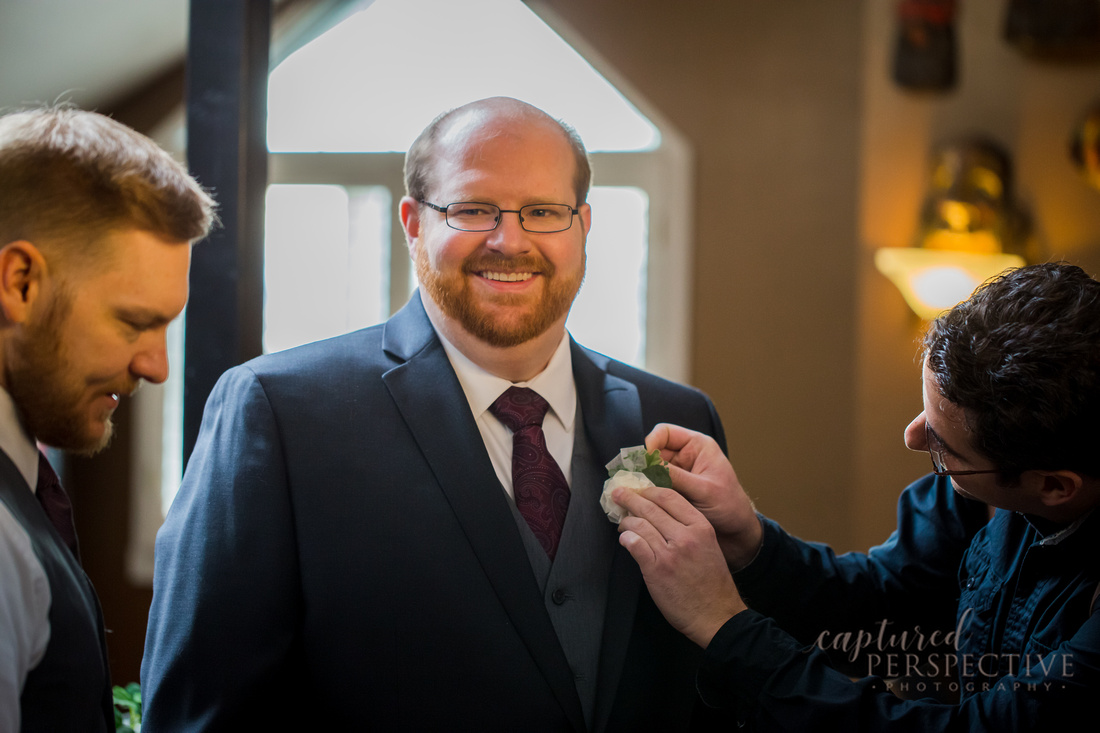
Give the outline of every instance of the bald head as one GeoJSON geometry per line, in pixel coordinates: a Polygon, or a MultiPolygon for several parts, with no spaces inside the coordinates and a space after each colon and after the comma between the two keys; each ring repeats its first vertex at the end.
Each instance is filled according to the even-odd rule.
{"type": "Polygon", "coordinates": [[[489,129],[495,135],[507,135],[512,129],[517,132],[540,128],[552,129],[561,135],[572,150],[575,162],[574,187],[578,206],[585,202],[591,181],[591,170],[586,151],[577,133],[567,124],[551,117],[541,110],[522,101],[506,97],[494,97],[473,102],[441,114],[416,138],[407,154],[405,165],[405,181],[407,194],[418,201],[430,198],[431,187],[437,183],[433,178],[438,151],[460,148],[477,135],[486,140],[489,129]]]}

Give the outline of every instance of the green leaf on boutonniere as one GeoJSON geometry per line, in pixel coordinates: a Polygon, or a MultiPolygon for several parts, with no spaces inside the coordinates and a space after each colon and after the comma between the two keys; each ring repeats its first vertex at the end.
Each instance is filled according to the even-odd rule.
{"type": "Polygon", "coordinates": [[[655,485],[666,488],[671,488],[671,481],[666,461],[662,460],[658,450],[646,451],[644,446],[636,446],[628,448],[621,449],[620,453],[606,466],[610,477],[621,471],[626,471],[642,473],[655,485]]]}
{"type": "Polygon", "coordinates": [[[646,467],[641,471],[657,486],[667,488],[672,488],[671,480],[667,462],[661,459],[658,449],[645,453],[646,467]]]}
{"type": "Polygon", "coordinates": [[[648,466],[641,472],[652,481],[655,486],[667,488],[672,488],[670,473],[666,465],[662,464],[648,466]]]}
{"type": "Polygon", "coordinates": [[[662,460],[657,450],[647,452],[644,445],[622,449],[606,466],[609,475],[601,493],[600,504],[611,522],[618,524],[625,515],[625,511],[612,498],[613,490],[620,488],[638,491],[654,486],[671,488],[670,474],[666,462],[662,460]]]}

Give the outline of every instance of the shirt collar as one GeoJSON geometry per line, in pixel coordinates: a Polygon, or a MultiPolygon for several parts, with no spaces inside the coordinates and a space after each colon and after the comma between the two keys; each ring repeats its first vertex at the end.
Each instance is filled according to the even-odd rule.
{"type": "Polygon", "coordinates": [[[562,339],[544,370],[530,380],[514,383],[491,374],[473,362],[454,346],[437,329],[437,334],[454,369],[475,417],[480,417],[509,386],[528,387],[534,390],[548,402],[552,411],[567,431],[572,431],[576,413],[576,388],[572,373],[570,341],[568,333],[563,333],[562,339]]]}
{"type": "Polygon", "coordinates": [[[1067,526],[1058,524],[1030,515],[1024,515],[1025,519],[1038,531],[1042,538],[1039,542],[1040,545],[1049,546],[1058,545],[1076,533],[1096,510],[1089,510],[1088,512],[1067,526]]]}
{"type": "Polygon", "coordinates": [[[15,404],[6,389],[0,387],[0,449],[10,458],[33,491],[36,487],[38,471],[38,449],[33,438],[27,431],[20,418],[15,404]]]}

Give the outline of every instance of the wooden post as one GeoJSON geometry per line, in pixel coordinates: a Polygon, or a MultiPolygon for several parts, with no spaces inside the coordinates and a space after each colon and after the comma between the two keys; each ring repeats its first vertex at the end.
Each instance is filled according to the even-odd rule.
{"type": "Polygon", "coordinates": [[[183,446],[185,464],[195,446],[205,402],[217,378],[228,368],[262,353],[263,243],[264,205],[267,173],[266,104],[271,18],[271,0],[191,0],[187,79],[187,147],[189,168],[202,184],[215,192],[222,225],[194,249],[185,330],[183,446]]]}

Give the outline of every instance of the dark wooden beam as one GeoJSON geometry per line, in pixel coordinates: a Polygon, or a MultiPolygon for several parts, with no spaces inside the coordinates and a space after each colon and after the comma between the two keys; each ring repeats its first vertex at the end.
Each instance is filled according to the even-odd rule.
{"type": "Polygon", "coordinates": [[[174,112],[178,110],[184,98],[185,82],[185,64],[182,58],[150,77],[137,87],[126,91],[122,96],[111,100],[98,108],[98,111],[143,133],[147,134],[163,122],[174,112]]]}
{"type": "Polygon", "coordinates": [[[212,190],[218,201],[222,226],[195,248],[191,272],[191,295],[186,316],[184,382],[184,461],[189,458],[199,431],[204,404],[216,380],[226,369],[262,353],[263,244],[264,202],[267,175],[266,102],[271,20],[270,0],[192,0],[187,69],[187,144],[189,168],[202,184],[212,190]]]}

